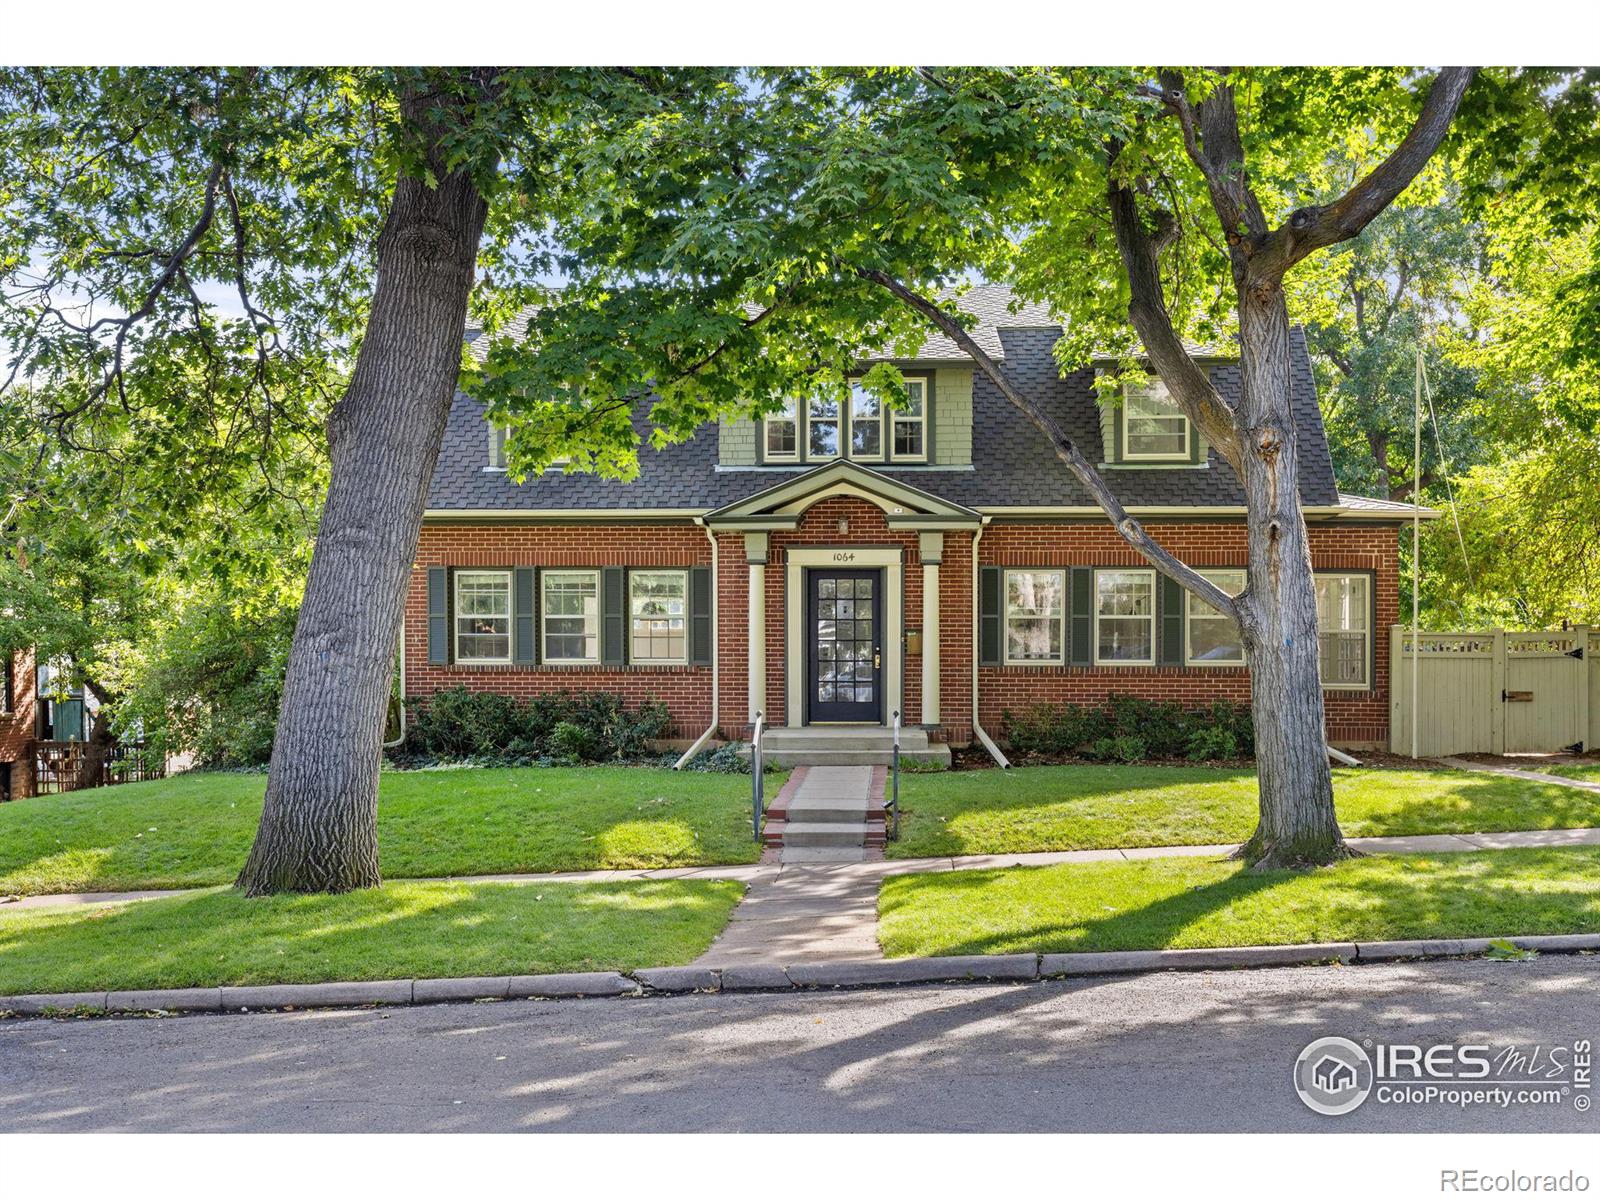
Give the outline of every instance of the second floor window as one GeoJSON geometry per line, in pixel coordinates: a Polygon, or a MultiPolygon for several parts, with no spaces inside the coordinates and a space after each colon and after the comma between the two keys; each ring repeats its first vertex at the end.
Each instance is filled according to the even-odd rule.
{"type": "Polygon", "coordinates": [[[1181,461],[1190,458],[1190,423],[1187,416],[1171,397],[1165,384],[1156,378],[1140,386],[1127,386],[1124,392],[1122,445],[1124,458],[1130,461],[1181,461]]]}
{"type": "Polygon", "coordinates": [[[906,380],[907,402],[905,407],[891,413],[893,458],[902,461],[925,461],[927,456],[926,441],[926,381],[918,379],[906,380]]]}
{"type": "Polygon", "coordinates": [[[924,378],[906,379],[906,404],[891,410],[881,399],[864,388],[860,379],[852,379],[847,399],[833,394],[813,397],[801,404],[790,401],[779,411],[766,415],[760,422],[761,460],[767,463],[821,463],[844,457],[861,462],[927,463],[928,459],[928,381],[924,378]]]}
{"type": "Polygon", "coordinates": [[[798,413],[795,402],[791,399],[781,411],[768,415],[764,422],[764,456],[767,461],[799,461],[798,413]]]}

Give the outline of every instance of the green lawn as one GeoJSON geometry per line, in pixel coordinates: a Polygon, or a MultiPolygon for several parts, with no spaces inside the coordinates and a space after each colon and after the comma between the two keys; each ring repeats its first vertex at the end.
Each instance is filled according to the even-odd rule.
{"type": "Polygon", "coordinates": [[[1600,783],[1600,760],[1580,763],[1568,763],[1547,768],[1540,768],[1536,766],[1529,769],[1544,770],[1548,773],[1586,782],[1600,783]]]}
{"type": "Polygon", "coordinates": [[[879,940],[890,957],[1202,947],[1600,931],[1600,848],[1572,848],[1413,856],[1373,856],[1314,871],[1249,874],[1238,863],[1182,857],[999,870],[941,872],[888,878],[879,895],[879,940]]]}
{"type": "Polygon", "coordinates": [[[402,882],[352,894],[245,899],[228,888],[180,897],[89,908],[0,912],[0,995],[63,991],[538,973],[680,965],[700,955],[724,925],[744,887],[728,881],[663,880],[598,884],[481,884],[402,882]]]}
{"type": "MultiPolygon", "coordinates": [[[[889,846],[893,858],[1142,846],[1212,844],[1244,841],[1257,821],[1257,786],[1252,770],[1231,768],[1109,766],[1047,766],[902,776],[903,817],[900,840],[889,846]]],[[[1358,769],[1334,769],[1335,800],[1342,827],[1348,836],[1365,836],[1600,826],[1600,794],[1473,772],[1358,769]]]]}
{"type": "MultiPolygon", "coordinates": [[[[749,828],[749,778],[648,768],[591,767],[384,772],[377,825],[385,878],[609,868],[623,869],[750,862],[758,856],[749,828]]],[[[0,805],[0,895],[203,886],[231,882],[248,854],[259,816],[266,778],[261,775],[194,773],[163,780],[40,797],[0,805]]]]}

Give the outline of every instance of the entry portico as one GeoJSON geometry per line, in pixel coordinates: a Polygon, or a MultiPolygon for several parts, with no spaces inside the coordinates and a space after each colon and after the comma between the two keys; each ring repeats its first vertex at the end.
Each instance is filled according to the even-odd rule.
{"type": "Polygon", "coordinates": [[[748,498],[706,515],[712,533],[741,531],[748,570],[748,716],[752,721],[776,681],[783,700],[783,724],[792,729],[813,725],[849,724],[885,726],[897,710],[905,724],[940,725],[942,565],[947,535],[969,542],[983,521],[976,512],[853,462],[842,461],[805,471],[748,498]],[[830,524],[804,520],[823,501],[854,501],[830,506],[841,514],[830,524]],[[849,512],[863,504],[875,508],[873,529],[852,528],[849,512]],[[777,659],[782,681],[769,680],[768,638],[783,639],[777,659]],[[919,681],[917,713],[906,711],[908,673],[919,681]],[[920,600],[920,612],[907,612],[908,592],[920,600]],[[782,612],[771,611],[774,583],[782,612]],[[879,530],[895,535],[892,540],[876,541],[879,530]],[[781,573],[776,581],[768,580],[769,567],[781,573]]]}

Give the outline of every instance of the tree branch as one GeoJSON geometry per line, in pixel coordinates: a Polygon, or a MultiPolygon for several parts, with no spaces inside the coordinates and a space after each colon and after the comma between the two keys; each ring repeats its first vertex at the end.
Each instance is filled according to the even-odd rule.
{"type": "Polygon", "coordinates": [[[1119,535],[1157,569],[1237,623],[1241,620],[1241,610],[1234,597],[1160,546],[1128,512],[1057,422],[1015,387],[956,317],[934,302],[883,271],[855,267],[856,275],[881,287],[912,308],[963,349],[1016,409],[1023,414],[1050,442],[1057,458],[1070,470],[1108,516],[1119,535]]]}

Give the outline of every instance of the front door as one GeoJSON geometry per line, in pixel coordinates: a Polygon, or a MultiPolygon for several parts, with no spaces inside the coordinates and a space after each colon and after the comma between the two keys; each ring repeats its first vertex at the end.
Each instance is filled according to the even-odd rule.
{"type": "Polygon", "coordinates": [[[849,722],[882,724],[882,571],[819,568],[808,571],[807,597],[808,665],[808,721],[814,723],[849,722]]]}

